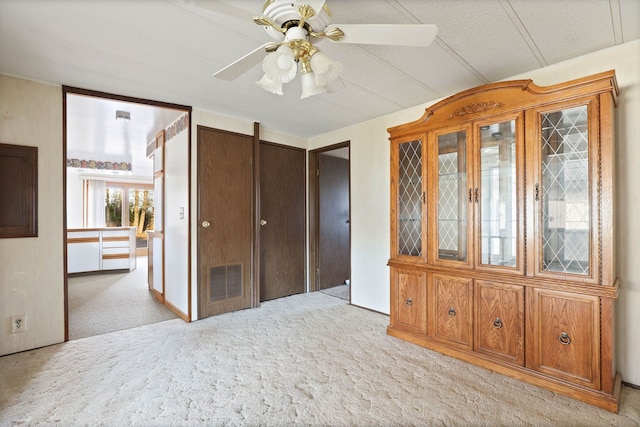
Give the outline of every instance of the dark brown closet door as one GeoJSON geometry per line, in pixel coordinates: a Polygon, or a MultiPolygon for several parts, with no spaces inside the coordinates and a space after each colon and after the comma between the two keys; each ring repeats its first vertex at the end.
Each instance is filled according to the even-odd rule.
{"type": "Polygon", "coordinates": [[[267,143],[260,143],[260,300],[264,301],[304,292],[305,286],[305,150],[267,143]]]}
{"type": "Polygon", "coordinates": [[[252,199],[252,166],[253,138],[198,126],[198,195],[199,199],[198,232],[198,290],[199,308],[198,317],[203,318],[218,314],[251,307],[252,199]]]}
{"type": "Polygon", "coordinates": [[[319,230],[318,234],[319,242],[319,289],[325,289],[343,284],[350,276],[349,195],[349,160],[320,153],[318,157],[319,174],[318,178],[319,182],[319,230]]]}

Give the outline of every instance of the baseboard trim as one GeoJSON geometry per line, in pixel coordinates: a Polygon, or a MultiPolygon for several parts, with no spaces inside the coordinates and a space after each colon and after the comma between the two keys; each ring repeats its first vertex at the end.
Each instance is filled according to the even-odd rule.
{"type": "Polygon", "coordinates": [[[190,320],[188,315],[184,313],[179,309],[168,301],[167,301],[165,297],[164,304],[165,306],[170,309],[173,313],[177,315],[183,320],[186,322],[190,322],[192,320],[190,320]]]}
{"type": "Polygon", "coordinates": [[[625,386],[636,389],[640,390],[640,386],[638,385],[623,381],[622,380],[622,384],[625,386]]]}
{"type": "Polygon", "coordinates": [[[157,289],[150,288],[150,291],[160,303],[164,304],[164,295],[163,293],[156,290],[157,289]]]}

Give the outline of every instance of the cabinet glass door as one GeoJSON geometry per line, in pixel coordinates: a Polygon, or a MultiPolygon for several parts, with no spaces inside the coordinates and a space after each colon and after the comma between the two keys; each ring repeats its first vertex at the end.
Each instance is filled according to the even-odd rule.
{"type": "Polygon", "coordinates": [[[437,175],[435,181],[437,198],[435,219],[437,223],[437,231],[435,234],[437,239],[436,260],[464,262],[468,262],[468,210],[472,195],[467,180],[467,130],[462,130],[455,132],[437,135],[436,142],[437,175]]]}
{"type": "Polygon", "coordinates": [[[537,199],[541,201],[542,253],[541,270],[590,276],[590,241],[591,237],[590,198],[588,112],[588,106],[584,105],[553,112],[541,114],[541,181],[535,190],[537,199]]]}
{"type": "Polygon", "coordinates": [[[419,256],[423,255],[422,241],[423,205],[423,193],[422,172],[423,168],[422,153],[422,140],[417,139],[412,141],[399,144],[398,177],[397,221],[398,229],[398,255],[419,256]]]}
{"type": "Polygon", "coordinates": [[[480,200],[478,201],[477,189],[474,190],[475,203],[479,203],[479,235],[480,242],[478,263],[482,265],[509,267],[517,268],[518,244],[518,212],[517,193],[518,177],[516,173],[516,119],[479,127],[480,138],[479,157],[479,176],[480,200]]]}

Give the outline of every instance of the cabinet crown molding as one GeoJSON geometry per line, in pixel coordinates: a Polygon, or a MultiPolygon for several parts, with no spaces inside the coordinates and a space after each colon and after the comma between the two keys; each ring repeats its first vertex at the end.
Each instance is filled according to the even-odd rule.
{"type": "Polygon", "coordinates": [[[614,69],[604,72],[549,86],[538,86],[531,79],[506,81],[491,83],[466,90],[448,97],[426,108],[422,117],[415,121],[388,128],[389,133],[400,137],[409,131],[416,133],[421,131],[422,127],[432,127],[446,124],[450,119],[465,117],[471,119],[480,116],[485,117],[491,114],[499,114],[557,102],[579,96],[587,96],[610,93],[616,107],[619,90],[614,69]]]}

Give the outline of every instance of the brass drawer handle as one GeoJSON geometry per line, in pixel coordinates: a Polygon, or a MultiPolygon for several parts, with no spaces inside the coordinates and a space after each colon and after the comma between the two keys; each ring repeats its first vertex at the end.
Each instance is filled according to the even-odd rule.
{"type": "Polygon", "coordinates": [[[560,343],[564,345],[568,345],[571,343],[571,339],[566,332],[563,332],[559,337],[559,339],[560,343]]]}
{"type": "Polygon", "coordinates": [[[408,306],[412,306],[413,302],[412,303],[412,298],[407,298],[406,302],[404,303],[408,306]]]}
{"type": "Polygon", "coordinates": [[[493,326],[497,329],[499,329],[503,327],[503,324],[500,318],[496,318],[493,322],[493,326]]]}
{"type": "Polygon", "coordinates": [[[448,311],[448,315],[452,317],[455,316],[456,316],[456,312],[454,308],[452,307],[450,307],[448,311]]]}

